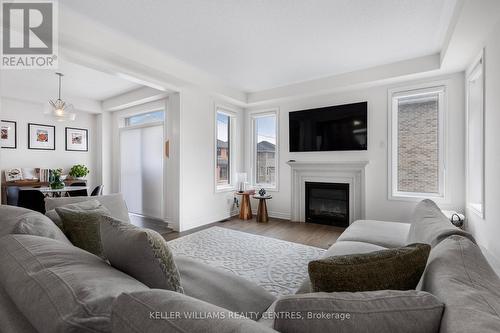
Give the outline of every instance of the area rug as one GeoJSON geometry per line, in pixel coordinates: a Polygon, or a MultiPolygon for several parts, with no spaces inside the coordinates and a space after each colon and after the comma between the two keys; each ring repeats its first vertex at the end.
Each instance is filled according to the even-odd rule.
{"type": "Polygon", "coordinates": [[[221,227],[212,227],[168,242],[169,246],[175,255],[183,255],[202,262],[225,270],[258,284],[276,296],[294,294],[308,275],[307,270],[308,262],[321,257],[325,250],[318,248],[257,235],[221,227]]]}

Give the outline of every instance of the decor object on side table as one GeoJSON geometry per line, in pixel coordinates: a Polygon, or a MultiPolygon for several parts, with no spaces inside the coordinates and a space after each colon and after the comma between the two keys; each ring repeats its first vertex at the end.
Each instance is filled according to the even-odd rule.
{"type": "Polygon", "coordinates": [[[462,229],[464,228],[465,215],[462,214],[452,210],[442,210],[442,212],[450,221],[454,226],[459,228],[462,229]]]}
{"type": "Polygon", "coordinates": [[[28,126],[28,149],[43,150],[55,150],[55,126],[39,124],[29,123],[28,126]]]}
{"type": "Polygon", "coordinates": [[[238,173],[237,176],[239,187],[239,193],[243,193],[245,190],[245,185],[247,181],[247,173],[238,173]]]}
{"type": "Polygon", "coordinates": [[[90,172],[88,168],[84,165],[80,164],[78,164],[71,167],[69,174],[72,178],[79,179],[83,180],[90,172]]]}
{"type": "Polygon", "coordinates": [[[252,219],[252,213],[251,209],[250,198],[251,193],[250,191],[246,191],[244,192],[237,192],[236,194],[241,196],[242,198],[240,209],[239,218],[243,220],[248,220],[252,219]]]}
{"type": "Polygon", "coordinates": [[[39,179],[38,178],[37,172],[35,168],[22,168],[22,178],[25,180],[31,180],[35,181],[39,179]]]}
{"type": "Polygon", "coordinates": [[[54,169],[53,171],[52,169],[50,180],[50,188],[54,190],[57,189],[62,189],[65,187],[65,183],[61,180],[62,169],[54,169]]]}
{"type": "Polygon", "coordinates": [[[66,127],[65,130],[65,138],[66,136],[65,143],[66,151],[79,151],[88,152],[88,130],[86,129],[66,127]]]}
{"type": "Polygon", "coordinates": [[[1,120],[0,125],[0,136],[1,148],[17,149],[17,123],[14,121],[1,120]]]}
{"type": "Polygon", "coordinates": [[[6,169],[5,172],[5,178],[7,182],[19,180],[22,180],[22,172],[20,168],[12,168],[10,169],[6,169]]]}
{"type": "Polygon", "coordinates": [[[269,219],[267,208],[266,200],[270,199],[273,197],[270,195],[266,195],[266,193],[265,189],[261,189],[260,191],[259,189],[259,195],[252,196],[254,197],[252,198],[259,200],[258,210],[257,211],[257,222],[266,223],[270,220],[269,219]]]}

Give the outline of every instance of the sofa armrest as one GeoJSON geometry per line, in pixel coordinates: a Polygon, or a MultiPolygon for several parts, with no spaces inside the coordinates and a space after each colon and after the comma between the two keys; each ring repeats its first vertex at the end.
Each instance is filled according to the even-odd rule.
{"type": "Polygon", "coordinates": [[[148,332],[152,333],[169,332],[198,332],[227,333],[234,332],[257,333],[275,332],[275,331],[233,312],[185,295],[167,290],[154,289],[146,291],[121,294],[114,302],[111,319],[112,323],[112,332],[121,333],[129,333],[148,332]]]}
{"type": "Polygon", "coordinates": [[[404,291],[383,290],[375,291],[350,293],[346,292],[324,293],[315,293],[286,296],[277,301],[275,308],[275,314],[274,329],[282,333],[292,333],[307,332],[311,333],[334,332],[365,332],[378,333],[393,332],[416,333],[425,332],[430,333],[439,332],[441,318],[444,306],[438,299],[429,293],[412,290],[404,291]]]}

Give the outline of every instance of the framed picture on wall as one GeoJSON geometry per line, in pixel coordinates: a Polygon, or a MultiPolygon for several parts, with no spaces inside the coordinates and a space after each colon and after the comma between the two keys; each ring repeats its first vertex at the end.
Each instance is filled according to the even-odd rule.
{"type": "Polygon", "coordinates": [[[55,150],[55,126],[39,124],[29,123],[28,126],[28,149],[43,150],[55,150]]]}
{"type": "Polygon", "coordinates": [[[66,127],[65,132],[66,140],[65,138],[66,146],[66,151],[84,151],[84,152],[88,151],[88,130],[86,129],[66,127]]]}
{"type": "Polygon", "coordinates": [[[0,125],[0,136],[1,148],[17,149],[17,123],[14,121],[1,120],[0,125]]]}

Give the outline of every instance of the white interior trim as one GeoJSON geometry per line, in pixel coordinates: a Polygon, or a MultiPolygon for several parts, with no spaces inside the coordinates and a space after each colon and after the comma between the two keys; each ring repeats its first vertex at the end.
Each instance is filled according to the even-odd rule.
{"type": "Polygon", "coordinates": [[[446,203],[450,200],[447,189],[446,178],[446,164],[449,159],[448,156],[449,151],[447,141],[447,118],[448,106],[446,93],[448,84],[445,80],[444,82],[431,82],[431,83],[391,89],[388,90],[388,183],[388,200],[419,201],[425,198],[431,198],[442,203],[446,203]],[[397,190],[397,172],[398,140],[397,123],[398,99],[406,97],[431,94],[437,92],[439,100],[439,175],[439,193],[435,194],[431,193],[425,193],[403,192],[397,190]]]}
{"type": "Polygon", "coordinates": [[[214,137],[214,151],[213,155],[214,157],[213,172],[215,191],[217,193],[235,191],[237,186],[236,181],[236,177],[237,171],[235,167],[237,159],[236,156],[240,152],[237,152],[236,139],[236,133],[237,111],[229,106],[215,103],[214,110],[214,129],[213,133],[214,137]],[[229,131],[229,171],[228,169],[229,177],[229,185],[218,185],[216,177],[217,163],[217,114],[219,113],[226,115],[230,118],[229,131]]]}
{"type": "Polygon", "coordinates": [[[465,90],[466,126],[465,157],[466,161],[465,165],[466,175],[466,208],[480,218],[485,220],[485,129],[485,83],[485,68],[484,49],[482,49],[480,53],[466,72],[465,85],[465,90]],[[478,205],[469,201],[469,184],[470,178],[469,174],[470,164],[473,163],[469,158],[469,153],[470,149],[469,144],[469,129],[470,131],[469,122],[470,113],[469,98],[469,82],[480,75],[482,75],[482,85],[483,89],[482,94],[482,108],[481,112],[482,120],[482,147],[480,148],[482,151],[482,156],[481,195],[481,206],[478,205]]]}
{"type": "Polygon", "coordinates": [[[342,183],[349,184],[349,224],[357,220],[365,218],[365,189],[366,185],[365,176],[365,168],[369,161],[345,161],[341,162],[334,161],[330,162],[320,161],[293,161],[286,162],[291,168],[291,220],[297,222],[305,222],[305,182],[311,182],[342,183]]]}
{"type": "Polygon", "coordinates": [[[250,146],[246,148],[250,151],[250,169],[249,171],[250,177],[249,177],[251,185],[256,187],[263,188],[270,191],[279,191],[279,175],[280,161],[279,157],[280,141],[280,121],[279,108],[273,108],[271,109],[257,110],[253,111],[249,111],[248,114],[250,119],[249,124],[250,146]],[[275,175],[276,181],[275,186],[271,186],[268,184],[256,184],[256,164],[257,160],[256,155],[256,144],[257,146],[256,135],[255,120],[260,117],[264,117],[266,116],[275,116],[276,120],[276,128],[275,130],[276,136],[275,169],[275,175]]]}

